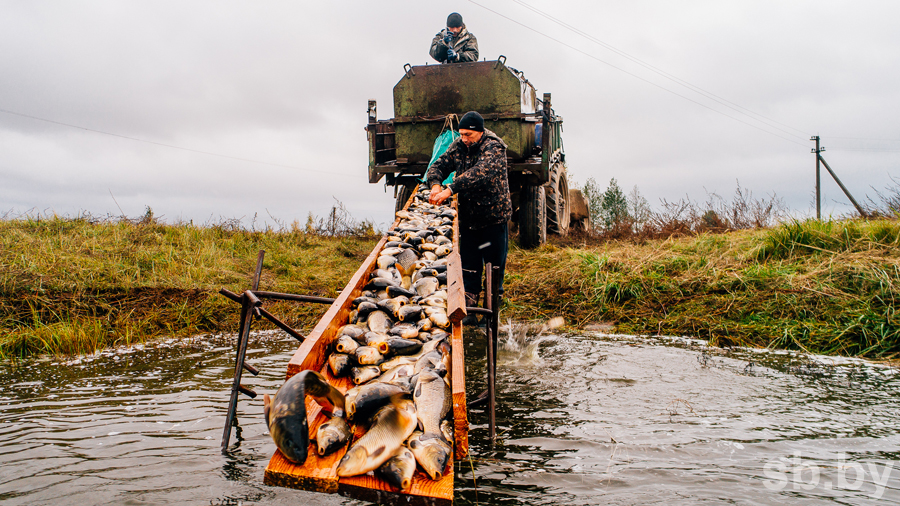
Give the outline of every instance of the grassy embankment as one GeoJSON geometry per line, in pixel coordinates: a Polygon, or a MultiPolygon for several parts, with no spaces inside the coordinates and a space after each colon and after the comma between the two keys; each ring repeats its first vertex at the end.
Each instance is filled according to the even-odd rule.
{"type": "MultiPolygon", "coordinates": [[[[204,227],[123,221],[92,223],[85,219],[0,220],[0,357],[48,353],[71,355],[91,352],[110,345],[129,344],[163,336],[185,336],[199,333],[238,330],[239,306],[217,293],[222,286],[238,293],[249,288],[259,249],[267,250],[259,289],[335,297],[375,245],[376,238],[324,238],[301,232],[283,233],[230,230],[228,226],[204,227]]],[[[310,327],[328,307],[320,304],[269,303],[265,307],[296,328],[310,327]]]]}
{"type": "MultiPolygon", "coordinates": [[[[507,299],[502,318],[537,319],[562,314],[573,328],[598,320],[613,321],[620,332],[699,336],[716,343],[800,349],[823,353],[894,359],[900,352],[900,319],[895,310],[900,283],[900,223],[892,221],[809,222],[763,230],[684,237],[658,241],[550,244],[535,251],[511,250],[507,278],[507,299]]],[[[92,223],[75,219],[0,221],[0,356],[22,356],[37,353],[76,354],[115,344],[128,344],[151,338],[237,329],[238,306],[216,293],[221,286],[236,291],[247,289],[259,248],[267,251],[261,289],[335,296],[373,246],[376,238],[326,238],[299,232],[253,232],[214,227],[129,223],[92,223]]],[[[284,303],[266,305],[295,328],[309,328],[327,308],[320,305],[284,303]]]]}

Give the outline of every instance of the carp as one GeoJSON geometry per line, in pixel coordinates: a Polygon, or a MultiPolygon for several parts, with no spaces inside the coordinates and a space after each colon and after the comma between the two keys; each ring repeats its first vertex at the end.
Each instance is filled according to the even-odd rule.
{"type": "Polygon", "coordinates": [[[351,337],[347,335],[340,335],[336,341],[335,350],[339,353],[348,354],[352,354],[360,345],[356,340],[351,337]]]}
{"type": "Polygon", "coordinates": [[[333,375],[336,377],[341,377],[346,375],[350,372],[350,368],[353,366],[353,362],[348,354],[340,353],[332,353],[328,358],[328,363],[333,375]]]}
{"type": "Polygon", "coordinates": [[[392,326],[391,318],[384,311],[378,310],[370,312],[366,321],[369,330],[380,333],[387,333],[392,326]]]}
{"type": "Polygon", "coordinates": [[[418,326],[411,323],[399,323],[391,328],[388,333],[391,335],[397,336],[406,339],[417,339],[419,331],[418,326]]]}
{"type": "Polygon", "coordinates": [[[342,417],[334,415],[331,419],[319,425],[316,432],[317,454],[321,456],[327,455],[344,446],[349,440],[352,433],[347,421],[342,417]]]}
{"type": "Polygon", "coordinates": [[[423,343],[417,340],[398,338],[393,338],[377,343],[377,348],[380,353],[385,356],[402,355],[409,355],[417,353],[421,350],[423,343]]]}
{"type": "Polygon", "coordinates": [[[309,446],[309,432],[306,409],[306,396],[309,395],[321,405],[333,407],[334,413],[342,415],[345,407],[344,396],[319,373],[311,370],[304,370],[288,379],[276,393],[273,399],[268,394],[264,394],[264,416],[271,435],[277,447],[288,460],[300,464],[306,460],[309,446]]]}
{"type": "Polygon", "coordinates": [[[371,426],[367,432],[351,447],[338,464],[336,471],[337,475],[341,477],[360,475],[376,469],[396,454],[404,442],[414,431],[417,423],[415,402],[397,397],[376,413],[371,426]]]}
{"type": "Polygon", "coordinates": [[[396,257],[390,255],[386,255],[382,254],[382,255],[378,257],[376,261],[379,268],[383,269],[387,269],[395,264],[397,261],[396,257]]]}
{"type": "Polygon", "coordinates": [[[393,298],[385,299],[378,301],[377,307],[383,311],[396,317],[397,317],[402,307],[409,303],[408,297],[400,295],[393,298]]]}
{"type": "Polygon", "coordinates": [[[440,480],[446,467],[451,455],[452,449],[448,443],[440,438],[425,438],[424,434],[419,431],[415,431],[412,436],[408,439],[407,444],[419,465],[432,480],[440,480]]]}
{"type": "Polygon", "coordinates": [[[410,447],[420,465],[433,480],[440,479],[447,464],[452,450],[442,431],[442,421],[450,411],[451,403],[451,396],[450,389],[442,377],[432,370],[427,369],[420,371],[413,396],[416,407],[418,421],[423,433],[410,441],[410,447]]]}
{"type": "Polygon", "coordinates": [[[415,282],[412,287],[415,292],[422,297],[427,297],[439,289],[439,283],[436,277],[422,277],[415,282]]]}
{"type": "Polygon", "coordinates": [[[392,256],[396,258],[405,250],[399,247],[391,247],[389,248],[385,248],[379,253],[383,256],[392,256]]]}
{"type": "Polygon", "coordinates": [[[428,339],[423,339],[422,333],[427,333],[431,331],[433,327],[433,322],[427,317],[423,318],[416,323],[416,326],[419,331],[419,338],[423,340],[423,341],[428,339]]]}
{"type": "Polygon", "coordinates": [[[408,492],[412,484],[412,480],[416,467],[416,460],[410,449],[406,447],[401,447],[396,455],[376,469],[375,474],[384,481],[403,492],[408,492]]]}
{"type": "Polygon", "coordinates": [[[377,381],[349,389],[345,397],[345,402],[347,417],[356,423],[367,421],[377,410],[389,403],[392,397],[401,394],[410,393],[402,386],[394,384],[377,381]]]}
{"type": "MultiPolygon", "coordinates": [[[[379,377],[378,382],[388,383],[408,387],[411,385],[411,379],[413,376],[414,364],[404,364],[392,368],[386,371],[379,377]]],[[[409,387],[408,391],[411,395],[413,390],[409,387]]]]}
{"type": "Polygon", "coordinates": [[[359,385],[367,382],[380,376],[382,372],[379,366],[365,366],[361,367],[350,367],[350,377],[354,384],[359,385]]]}
{"type": "Polygon", "coordinates": [[[418,421],[423,430],[425,439],[437,437],[443,439],[441,428],[441,422],[449,412],[451,405],[451,398],[450,389],[444,381],[442,377],[432,370],[424,368],[419,375],[413,397],[416,406],[418,421]]]}
{"type": "Polygon", "coordinates": [[[420,319],[422,311],[422,307],[418,305],[414,304],[408,304],[400,307],[396,315],[400,321],[407,322],[413,321],[417,321],[420,319]]]}
{"type": "Polygon", "coordinates": [[[445,298],[438,297],[434,294],[433,294],[421,300],[420,303],[434,308],[447,308],[447,302],[445,298]]]}
{"type": "Polygon", "coordinates": [[[450,322],[448,317],[445,311],[434,311],[429,314],[429,318],[430,318],[436,327],[446,328],[450,326],[450,322]]]}
{"type": "Polygon", "coordinates": [[[360,346],[356,348],[353,354],[358,364],[362,366],[367,365],[378,365],[384,362],[384,358],[377,348],[368,345],[366,346],[360,346]]]}
{"type": "Polygon", "coordinates": [[[365,329],[359,326],[353,324],[349,324],[341,327],[338,335],[346,335],[358,341],[365,333],[366,331],[365,329]]]}
{"type": "Polygon", "coordinates": [[[411,298],[417,295],[415,291],[406,289],[399,286],[391,286],[385,291],[389,297],[396,298],[402,296],[407,298],[411,298]]]}
{"type": "Polygon", "coordinates": [[[387,278],[376,277],[371,279],[364,287],[367,290],[374,290],[376,291],[383,290],[390,286],[396,286],[397,284],[393,277],[387,278]]]}

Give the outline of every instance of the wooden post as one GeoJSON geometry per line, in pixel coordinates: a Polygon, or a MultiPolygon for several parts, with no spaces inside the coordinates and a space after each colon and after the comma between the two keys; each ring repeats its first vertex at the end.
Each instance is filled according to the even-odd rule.
{"type": "Polygon", "coordinates": [[[819,145],[820,137],[818,136],[814,136],[810,139],[816,142],[815,148],[813,152],[816,156],[816,177],[815,181],[816,201],[816,214],[817,220],[821,220],[821,203],[820,180],[820,151],[824,150],[824,148],[820,149],[820,143],[819,145]]]}
{"type": "Polygon", "coordinates": [[[835,173],[830,167],[821,155],[818,155],[818,159],[825,165],[825,167],[836,182],[863,218],[869,217],[865,211],[860,205],[852,196],[849,191],[835,173]]]}

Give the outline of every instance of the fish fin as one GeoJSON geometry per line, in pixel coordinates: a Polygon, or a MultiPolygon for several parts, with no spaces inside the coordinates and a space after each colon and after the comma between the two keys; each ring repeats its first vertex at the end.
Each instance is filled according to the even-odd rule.
{"type": "Polygon", "coordinates": [[[264,411],[264,420],[266,421],[266,425],[268,428],[270,416],[272,403],[272,400],[266,392],[263,399],[264,405],[263,407],[264,411]]]}

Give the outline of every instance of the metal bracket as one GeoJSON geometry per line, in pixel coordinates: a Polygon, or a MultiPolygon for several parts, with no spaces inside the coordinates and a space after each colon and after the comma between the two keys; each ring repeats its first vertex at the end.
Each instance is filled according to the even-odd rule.
{"type": "Polygon", "coordinates": [[[405,77],[409,79],[413,76],[415,76],[415,73],[412,67],[408,62],[404,66],[405,77]]]}
{"type": "Polygon", "coordinates": [[[260,249],[252,282],[252,289],[245,291],[239,295],[224,288],[220,290],[220,294],[240,304],[241,310],[234,375],[221,446],[223,453],[228,449],[231,433],[231,427],[237,424],[237,404],[241,393],[252,398],[257,396],[256,392],[241,384],[242,371],[246,370],[254,375],[258,375],[260,371],[245,362],[252,320],[263,317],[302,343],[305,336],[303,336],[262,307],[262,299],[270,299],[332,304],[335,299],[323,297],[288,294],[274,292],[258,291],[265,251],[260,249]]]}
{"type": "Polygon", "coordinates": [[[502,65],[505,67],[506,59],[507,59],[504,55],[500,55],[497,60],[497,62],[494,67],[495,69],[502,65]]]}

